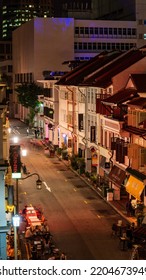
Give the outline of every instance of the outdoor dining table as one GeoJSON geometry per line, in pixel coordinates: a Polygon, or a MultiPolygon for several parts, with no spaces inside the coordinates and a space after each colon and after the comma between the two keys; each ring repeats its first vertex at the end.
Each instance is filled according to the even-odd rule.
{"type": "Polygon", "coordinates": [[[30,226],[41,226],[41,221],[36,217],[38,216],[32,216],[34,217],[31,216],[29,217],[28,218],[28,222],[30,226]]]}
{"type": "Polygon", "coordinates": [[[35,207],[28,207],[27,206],[26,211],[25,217],[27,221],[30,226],[41,226],[41,220],[37,217],[37,213],[35,209],[33,208],[35,207]]]}

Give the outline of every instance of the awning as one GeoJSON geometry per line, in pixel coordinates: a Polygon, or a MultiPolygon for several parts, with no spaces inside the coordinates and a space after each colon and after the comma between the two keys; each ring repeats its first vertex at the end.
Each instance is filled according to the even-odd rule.
{"type": "Polygon", "coordinates": [[[136,177],[136,178],[144,183],[145,186],[146,184],[146,175],[142,173],[137,170],[133,169],[129,167],[128,168],[127,167],[125,171],[134,177],[136,177]]]}
{"type": "Polygon", "coordinates": [[[123,182],[126,177],[126,172],[115,165],[114,165],[111,170],[109,174],[109,180],[110,180],[117,185],[120,186],[123,182]]]}
{"type": "Polygon", "coordinates": [[[131,194],[134,197],[139,200],[140,200],[140,196],[144,188],[144,183],[136,178],[130,175],[130,176],[127,183],[125,187],[127,192],[131,194]]]}
{"type": "Polygon", "coordinates": [[[146,130],[143,128],[138,128],[131,126],[127,126],[123,128],[125,129],[124,130],[131,133],[142,136],[143,135],[146,133],[146,130]]]}

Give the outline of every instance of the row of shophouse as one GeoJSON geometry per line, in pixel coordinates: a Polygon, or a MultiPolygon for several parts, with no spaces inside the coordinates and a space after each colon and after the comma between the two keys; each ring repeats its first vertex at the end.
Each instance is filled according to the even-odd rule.
{"type": "Polygon", "coordinates": [[[145,196],[145,128],[143,122],[145,123],[145,111],[144,102],[140,103],[141,98],[145,98],[144,78],[146,71],[145,20],[145,14],[142,8],[138,20],[129,22],[109,21],[93,21],[53,18],[46,19],[36,18],[24,24],[13,32],[13,92],[10,110],[11,115],[19,118],[24,121],[27,116],[28,110],[18,105],[17,99],[14,93],[17,86],[22,83],[36,82],[43,87],[48,89],[45,94],[39,97],[42,106],[35,120],[35,126],[40,128],[43,132],[43,137],[47,139],[56,147],[66,147],[69,155],[75,154],[85,158],[86,171],[96,173],[101,182],[114,188],[114,199],[122,199],[122,195],[131,195],[138,199],[142,199],[146,205],[145,196]],[[54,71],[68,71],[67,64],[62,62],[75,61],[86,61],[60,78],[59,76],[44,79],[42,74],[45,70],[54,71]],[[131,103],[136,101],[136,106],[131,103]]]}
{"type": "MultiPolygon", "coordinates": [[[[141,201],[146,205],[146,111],[146,45],[138,49],[134,48],[126,52],[117,51],[103,52],[99,54],[90,60],[81,64],[61,77],[57,72],[55,76],[42,80],[35,80],[39,85],[48,89],[44,95],[40,95],[39,98],[41,104],[40,111],[36,116],[35,121],[35,126],[43,129],[43,137],[56,147],[65,148],[70,156],[75,155],[85,159],[85,168],[87,172],[96,174],[99,180],[99,189],[107,186],[114,190],[113,200],[121,200],[124,196],[135,198],[138,202],[141,201]]],[[[0,110],[1,114],[0,123],[1,127],[0,132],[1,141],[0,150],[1,163],[0,168],[0,189],[2,201],[5,201],[7,188],[5,187],[9,164],[9,146],[8,135],[9,121],[7,117],[7,107],[4,102],[5,98],[5,86],[1,82],[0,95],[0,110]]],[[[6,212],[5,203],[1,203],[0,219],[1,223],[0,232],[0,240],[4,244],[8,229],[6,219],[6,212]]],[[[21,120],[25,120],[29,110],[19,105],[19,116],[21,120]]]]}
{"type": "Polygon", "coordinates": [[[8,199],[8,182],[11,186],[10,179],[11,181],[9,170],[9,126],[8,111],[8,107],[6,103],[6,83],[0,78],[0,259],[5,260],[6,258],[6,233],[7,233],[9,229],[9,225],[7,224],[6,213],[7,208],[6,207],[8,199]]]}
{"type": "Polygon", "coordinates": [[[58,79],[38,80],[37,83],[48,90],[46,95],[39,96],[42,105],[40,112],[37,116],[36,120],[37,126],[43,127],[44,133],[44,138],[48,139],[54,146],[67,149],[69,155],[76,155],[85,158],[86,171],[90,173],[95,172],[100,181],[99,188],[103,186],[108,186],[114,190],[114,200],[119,200],[126,196],[134,198],[138,201],[142,201],[146,206],[146,192],[145,188],[146,182],[146,85],[145,81],[146,77],[146,46],[139,49],[132,49],[123,53],[119,51],[103,52],[72,70],[58,79]]]}

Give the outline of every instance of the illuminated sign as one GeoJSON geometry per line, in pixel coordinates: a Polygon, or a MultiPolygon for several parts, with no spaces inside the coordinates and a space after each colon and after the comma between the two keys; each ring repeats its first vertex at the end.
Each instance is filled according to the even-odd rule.
{"type": "Polygon", "coordinates": [[[20,151],[20,145],[11,145],[10,148],[10,163],[12,171],[12,178],[21,178],[21,166],[20,151]]]}
{"type": "Polygon", "coordinates": [[[20,216],[18,215],[14,215],[13,220],[13,226],[15,227],[19,227],[20,225],[20,216]]]}

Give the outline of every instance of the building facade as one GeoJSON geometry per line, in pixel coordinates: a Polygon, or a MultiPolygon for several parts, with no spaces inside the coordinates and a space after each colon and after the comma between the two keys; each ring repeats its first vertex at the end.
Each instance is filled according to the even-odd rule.
{"type": "Polygon", "coordinates": [[[9,122],[7,116],[7,111],[8,109],[6,103],[5,104],[6,98],[6,84],[0,77],[0,197],[1,201],[0,206],[0,259],[5,260],[7,259],[7,250],[6,235],[10,227],[7,222],[6,216],[6,212],[7,208],[6,208],[8,196],[7,188],[6,183],[6,177],[8,173],[9,159],[9,131],[8,133],[9,126],[9,122]]]}

